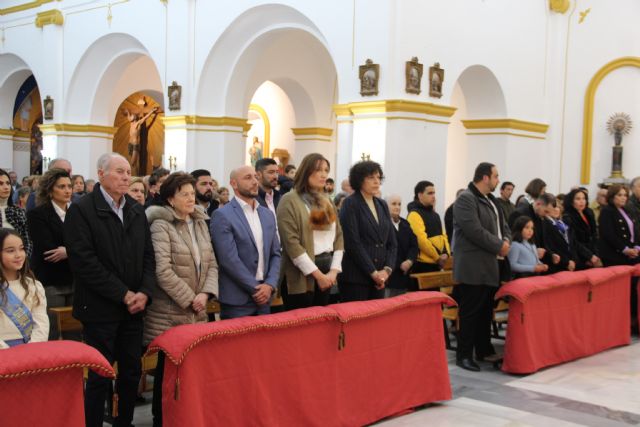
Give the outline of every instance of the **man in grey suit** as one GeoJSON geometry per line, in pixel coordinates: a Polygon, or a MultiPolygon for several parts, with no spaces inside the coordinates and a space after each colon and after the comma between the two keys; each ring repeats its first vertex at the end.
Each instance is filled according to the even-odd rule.
{"type": "Polygon", "coordinates": [[[212,240],[219,266],[219,299],[221,306],[221,319],[225,319],[269,313],[271,297],[275,292],[279,275],[281,257],[279,240],[277,236],[275,217],[268,209],[260,206],[256,200],[258,193],[258,181],[255,170],[248,165],[233,170],[230,177],[230,184],[236,196],[227,204],[214,212],[210,225],[212,240]]]}
{"type": "Polygon", "coordinates": [[[473,182],[469,183],[468,188],[456,199],[453,210],[454,216],[454,238],[453,242],[454,264],[453,270],[454,278],[459,284],[454,289],[454,296],[459,305],[460,332],[455,364],[470,371],[479,371],[480,367],[473,359],[474,348],[478,361],[495,355],[490,336],[493,302],[493,297],[500,283],[500,263],[504,263],[504,257],[508,254],[510,246],[510,233],[503,213],[492,194],[499,182],[497,169],[492,163],[480,163],[475,170],[473,182]]]}

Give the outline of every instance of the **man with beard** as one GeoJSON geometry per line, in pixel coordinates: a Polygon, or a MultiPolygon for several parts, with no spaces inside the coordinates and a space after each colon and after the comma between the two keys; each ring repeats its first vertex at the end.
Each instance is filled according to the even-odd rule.
{"type": "MultiPolygon", "coordinates": [[[[209,171],[204,169],[198,169],[191,172],[191,175],[196,181],[195,187],[197,203],[204,208],[209,218],[211,218],[212,214],[219,206],[219,202],[214,197],[214,182],[209,171]]],[[[210,223],[210,219],[205,220],[208,226],[210,223]]]]}
{"type": "Polygon", "coordinates": [[[325,183],[324,192],[332,199],[335,195],[335,182],[332,178],[328,178],[325,183]]]}
{"type": "Polygon", "coordinates": [[[257,202],[258,190],[258,181],[256,171],[250,166],[244,166],[231,171],[230,184],[236,196],[228,203],[213,213],[210,228],[212,240],[219,266],[219,299],[221,306],[220,318],[224,319],[265,314],[269,314],[271,298],[277,288],[281,259],[280,244],[277,235],[275,216],[257,202]]]}
{"type": "Polygon", "coordinates": [[[472,371],[480,371],[480,367],[473,359],[474,348],[478,360],[491,359],[496,353],[491,343],[490,332],[494,294],[500,284],[500,262],[504,263],[510,247],[510,233],[503,213],[492,194],[499,182],[497,168],[492,163],[480,163],[475,170],[473,182],[469,183],[468,187],[456,200],[454,205],[453,272],[455,281],[459,283],[454,289],[454,297],[459,305],[459,317],[460,325],[456,360],[456,364],[464,369],[472,371]]]}
{"type": "Polygon", "coordinates": [[[275,217],[277,207],[279,203],[281,195],[276,189],[278,185],[279,168],[275,160],[271,158],[264,158],[256,161],[255,168],[259,184],[259,191],[257,199],[256,199],[259,204],[269,209],[275,217]]]}

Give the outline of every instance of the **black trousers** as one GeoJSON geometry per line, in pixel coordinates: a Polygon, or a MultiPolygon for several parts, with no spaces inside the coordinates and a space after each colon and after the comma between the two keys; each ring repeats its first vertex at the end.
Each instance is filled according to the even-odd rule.
{"type": "Polygon", "coordinates": [[[384,289],[379,290],[375,288],[373,280],[372,279],[370,284],[364,284],[340,281],[339,286],[341,302],[362,301],[378,299],[384,299],[384,289]]]}
{"type": "MultiPolygon", "coordinates": [[[[329,304],[331,290],[329,289],[322,291],[314,280],[314,292],[307,292],[299,294],[289,294],[286,279],[282,281],[281,290],[283,300],[286,310],[290,310],[315,306],[325,306],[329,304]]],[[[315,264],[324,275],[330,271],[332,259],[332,254],[324,253],[315,257],[315,264]]]]}
{"type": "MultiPolygon", "coordinates": [[[[132,421],[136,396],[141,374],[141,363],[143,324],[142,319],[130,319],[118,322],[89,322],[83,323],[83,333],[86,344],[95,348],[106,358],[109,363],[118,362],[118,376],[115,389],[119,396],[118,407],[118,416],[114,421],[114,427],[129,427],[132,421]]],[[[105,403],[110,380],[89,371],[85,394],[85,418],[87,427],[102,427],[105,407],[105,403]]]]}
{"type": "Polygon", "coordinates": [[[161,350],[158,354],[158,358],[154,376],[153,393],[152,404],[153,426],[162,427],[162,386],[164,373],[165,355],[161,350]]]}
{"type": "Polygon", "coordinates": [[[493,298],[498,288],[486,285],[472,285],[460,284],[454,287],[454,298],[457,302],[459,307],[458,313],[460,329],[458,337],[458,343],[456,356],[458,361],[467,358],[472,358],[474,349],[477,357],[484,357],[496,353],[491,343],[491,324],[493,313],[493,298]]]}
{"type": "Polygon", "coordinates": [[[317,282],[314,286],[314,292],[307,292],[299,294],[288,294],[287,291],[286,280],[284,280],[281,287],[283,300],[286,310],[291,310],[315,306],[325,306],[329,304],[330,295],[330,289],[323,291],[319,289],[317,282]]]}

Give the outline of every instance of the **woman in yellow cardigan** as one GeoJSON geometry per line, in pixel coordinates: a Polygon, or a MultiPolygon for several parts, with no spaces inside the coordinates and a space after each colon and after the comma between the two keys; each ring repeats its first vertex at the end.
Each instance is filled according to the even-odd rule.
{"type": "Polygon", "coordinates": [[[338,273],[342,271],[341,266],[344,249],[342,231],[335,207],[323,191],[330,169],[329,161],[320,154],[314,153],[305,156],[296,172],[293,189],[281,198],[277,210],[277,221],[282,247],[282,264],[280,272],[280,290],[287,310],[312,306],[328,305],[331,287],[335,285],[338,273]]]}
{"type": "Polygon", "coordinates": [[[419,248],[419,254],[415,263],[412,269],[412,273],[416,273],[440,271],[451,254],[449,243],[447,236],[443,229],[440,217],[434,209],[435,203],[435,188],[432,182],[426,181],[421,181],[414,187],[414,201],[408,205],[409,214],[407,218],[412,230],[416,236],[419,248]]]}

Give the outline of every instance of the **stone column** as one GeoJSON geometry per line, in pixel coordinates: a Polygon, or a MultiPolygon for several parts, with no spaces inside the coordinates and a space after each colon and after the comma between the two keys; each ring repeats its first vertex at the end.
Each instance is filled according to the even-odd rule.
{"type": "MultiPolygon", "coordinates": [[[[433,181],[440,194],[444,195],[446,170],[447,138],[449,119],[456,110],[452,107],[420,102],[400,100],[386,100],[382,101],[361,102],[338,106],[334,108],[338,115],[339,130],[338,149],[338,163],[342,169],[346,169],[344,177],[348,175],[348,166],[363,159],[370,159],[381,164],[385,177],[383,188],[383,195],[398,194],[402,196],[405,206],[413,197],[413,188],[419,180],[428,180],[433,181]],[[347,125],[347,110],[351,115],[352,125],[351,139],[343,146],[342,136],[348,136],[347,127],[341,134],[341,127],[347,125]]],[[[437,210],[443,211],[444,196],[437,200],[437,210]]]]}
{"type": "Polygon", "coordinates": [[[97,160],[102,154],[113,151],[113,137],[117,130],[115,127],[92,125],[54,124],[39,125],[43,135],[43,157],[55,158],[60,157],[67,159],[71,162],[74,174],[80,174],[87,178],[97,178],[97,160]]]}
{"type": "Polygon", "coordinates": [[[332,166],[332,171],[330,175],[335,176],[336,170],[335,160],[336,152],[336,145],[333,138],[333,129],[317,127],[310,127],[308,128],[293,128],[291,129],[295,137],[295,141],[296,145],[295,152],[298,165],[307,154],[314,153],[319,153],[329,160],[332,166]]]}
{"type": "Polygon", "coordinates": [[[176,170],[182,170],[189,172],[195,169],[202,168],[210,170],[213,177],[226,186],[231,170],[244,164],[244,143],[250,126],[245,118],[188,116],[170,116],[163,119],[165,127],[165,155],[163,161],[163,166],[169,169],[168,156],[173,156],[177,158],[176,170]]]}

